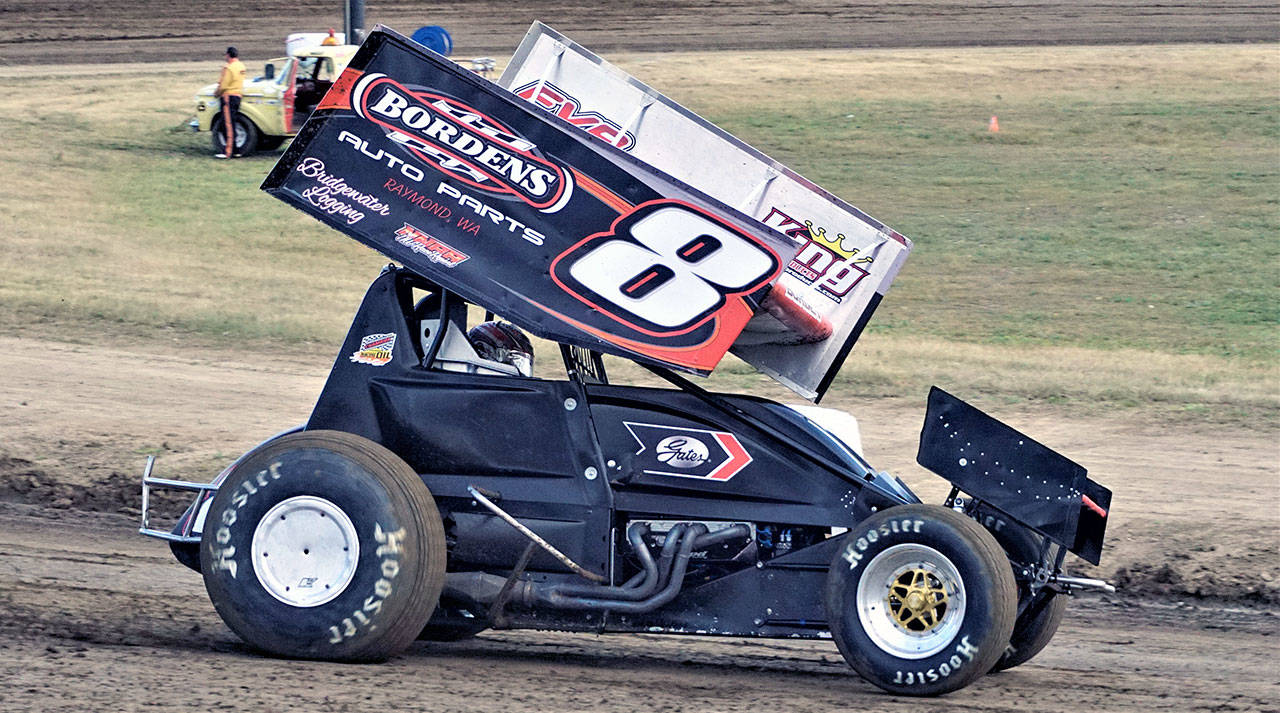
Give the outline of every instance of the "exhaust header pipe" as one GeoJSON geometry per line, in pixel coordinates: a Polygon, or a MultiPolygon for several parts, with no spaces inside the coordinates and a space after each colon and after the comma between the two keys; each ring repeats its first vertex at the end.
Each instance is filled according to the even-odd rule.
{"type": "MultiPolygon", "coordinates": [[[[739,524],[710,534],[702,524],[690,526],[681,524],[671,529],[656,567],[643,542],[643,529],[637,528],[630,533],[631,544],[640,554],[645,570],[622,586],[593,585],[552,585],[525,580],[515,583],[511,600],[527,606],[590,611],[610,611],[618,613],[642,613],[652,611],[674,600],[681,590],[691,553],[737,537],[750,535],[749,527],[739,524]]],[[[497,575],[474,572],[450,574],[446,575],[445,591],[448,595],[486,605],[497,599],[507,580],[497,575]]]]}

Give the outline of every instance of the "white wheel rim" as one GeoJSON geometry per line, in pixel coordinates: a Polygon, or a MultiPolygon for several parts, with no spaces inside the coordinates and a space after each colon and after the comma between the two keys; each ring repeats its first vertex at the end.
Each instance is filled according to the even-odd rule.
{"type": "Polygon", "coordinates": [[[302,608],[322,605],[340,595],[353,579],[359,557],[359,544],[356,531],[349,517],[333,502],[314,496],[295,496],[282,501],[270,509],[259,522],[254,532],[251,547],[251,557],[259,583],[276,599],[288,605],[302,608]]]}
{"type": "MultiPolygon", "coordinates": [[[[246,132],[244,126],[239,123],[233,121],[233,136],[234,148],[238,148],[244,145],[246,138],[246,132]]],[[[226,126],[219,116],[215,123],[215,128],[222,139],[221,143],[225,146],[226,126]]]]}
{"type": "Polygon", "coordinates": [[[942,553],[928,546],[917,544],[899,544],[888,548],[871,559],[860,578],[856,595],[857,611],[862,628],[874,644],[885,652],[902,659],[923,659],[940,652],[952,642],[964,619],[966,601],[964,584],[954,564],[942,553]]]}

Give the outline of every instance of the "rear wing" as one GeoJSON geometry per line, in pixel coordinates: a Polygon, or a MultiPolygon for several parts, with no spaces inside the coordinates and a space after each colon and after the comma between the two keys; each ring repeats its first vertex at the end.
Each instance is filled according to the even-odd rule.
{"type": "Polygon", "coordinates": [[[1087,478],[1087,469],[935,386],[931,390],[917,458],[918,463],[950,481],[953,485],[1097,566],[1099,562],[1112,495],[1110,490],[1087,478]]]}
{"type": "Polygon", "coordinates": [[[911,242],[899,233],[697,115],[542,23],[534,23],[498,82],[538,108],[744,212],[794,241],[798,248],[756,316],[734,342],[733,353],[807,399],[820,400],[910,252],[911,242]]]}
{"type": "Polygon", "coordinates": [[[391,31],[377,27],[367,39],[263,183],[261,188],[438,284],[544,338],[705,375],[715,367],[749,321],[796,250],[787,238],[744,214],[533,107],[497,86],[391,31]]]}

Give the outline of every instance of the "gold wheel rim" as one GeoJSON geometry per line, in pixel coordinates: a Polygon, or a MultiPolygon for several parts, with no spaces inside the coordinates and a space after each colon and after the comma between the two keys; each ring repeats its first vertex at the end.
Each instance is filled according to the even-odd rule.
{"type": "Polygon", "coordinates": [[[892,545],[872,557],[866,564],[858,581],[855,599],[859,623],[872,644],[886,653],[902,659],[916,660],[935,655],[952,645],[964,621],[968,607],[964,583],[955,564],[941,552],[927,545],[912,542],[892,545]]]}
{"type": "Polygon", "coordinates": [[[896,625],[911,632],[920,634],[932,632],[939,626],[945,617],[949,601],[947,591],[936,575],[925,569],[907,568],[895,576],[889,586],[886,599],[887,609],[896,625]]]}

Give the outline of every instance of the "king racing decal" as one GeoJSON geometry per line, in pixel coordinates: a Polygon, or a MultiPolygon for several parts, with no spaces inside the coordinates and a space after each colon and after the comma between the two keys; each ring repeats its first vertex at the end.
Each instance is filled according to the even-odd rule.
{"type": "Polygon", "coordinates": [[[835,238],[829,237],[825,228],[815,227],[812,220],[799,221],[776,207],[772,207],[769,214],[761,221],[800,242],[802,246],[786,268],[786,272],[806,285],[813,285],[818,293],[835,303],[839,303],[865,278],[870,274],[863,266],[870,266],[876,260],[870,255],[860,255],[861,250],[844,233],[837,233],[835,238]]]}
{"type": "Polygon", "coordinates": [[[728,481],[754,460],[734,434],[728,432],[629,422],[623,422],[640,447],[635,454],[635,468],[647,474],[701,479],[721,482],[728,481]]]}

